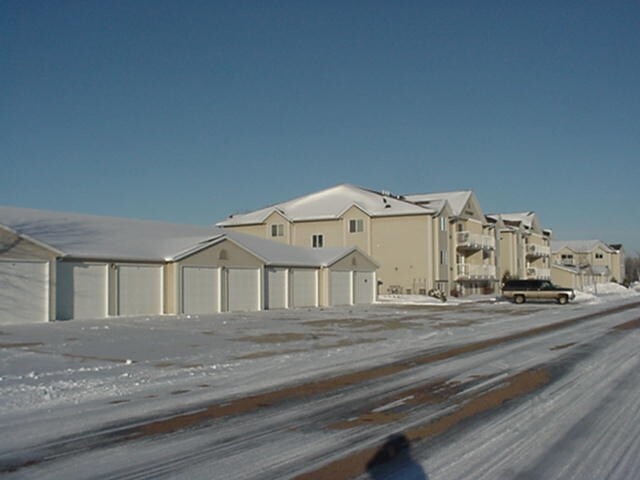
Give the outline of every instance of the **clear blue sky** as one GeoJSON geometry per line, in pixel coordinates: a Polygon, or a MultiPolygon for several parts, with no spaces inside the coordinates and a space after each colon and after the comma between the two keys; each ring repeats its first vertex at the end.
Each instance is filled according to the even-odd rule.
{"type": "Polygon", "coordinates": [[[326,1],[0,1],[0,204],[210,225],[236,211],[251,210],[340,183],[405,193],[474,189],[486,213],[534,210],[559,239],[593,238],[624,243],[629,251],[640,250],[640,5],[639,1],[326,1]]]}

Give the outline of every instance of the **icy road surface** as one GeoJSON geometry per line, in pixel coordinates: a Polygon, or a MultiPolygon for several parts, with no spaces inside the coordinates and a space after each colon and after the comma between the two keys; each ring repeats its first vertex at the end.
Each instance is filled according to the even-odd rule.
{"type": "Polygon", "coordinates": [[[125,318],[0,327],[0,471],[5,478],[120,478],[305,479],[378,478],[427,479],[567,479],[640,478],[640,295],[611,286],[596,296],[583,295],[572,305],[538,304],[513,305],[505,302],[400,305],[392,303],[361,307],[185,317],[125,318]]]}

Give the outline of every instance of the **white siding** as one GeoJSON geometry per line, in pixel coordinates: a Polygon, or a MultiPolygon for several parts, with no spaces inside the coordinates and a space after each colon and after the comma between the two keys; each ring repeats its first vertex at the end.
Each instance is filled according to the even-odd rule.
{"type": "Polygon", "coordinates": [[[118,268],[118,315],[124,315],[147,314],[162,314],[162,293],[163,289],[162,280],[162,267],[154,265],[120,265],[118,268]]]}
{"type": "Polygon", "coordinates": [[[57,268],[57,318],[63,320],[77,318],[102,318],[108,316],[108,266],[104,264],[90,264],[79,262],[60,262],[57,268]]]}
{"type": "Polygon", "coordinates": [[[352,271],[330,271],[330,305],[336,306],[341,305],[350,305],[352,302],[352,271]]]}
{"type": "Polygon", "coordinates": [[[220,311],[220,269],[213,267],[200,267],[186,266],[182,268],[182,300],[183,298],[182,312],[189,314],[199,314],[216,313],[220,311]]]}
{"type": "Polygon", "coordinates": [[[25,323],[32,323],[49,321],[49,264],[45,262],[0,261],[0,324],[25,323]]]}
{"type": "Polygon", "coordinates": [[[265,272],[266,278],[265,289],[266,309],[283,309],[288,307],[288,270],[283,268],[267,268],[265,272]]]}
{"type": "Polygon", "coordinates": [[[373,303],[375,296],[375,274],[372,272],[354,272],[354,304],[369,304],[373,303]]]}
{"type": "Polygon", "coordinates": [[[294,307],[316,307],[318,302],[317,293],[317,270],[313,269],[293,269],[291,277],[291,285],[293,301],[292,303],[294,307]]]}
{"type": "Polygon", "coordinates": [[[260,269],[249,268],[243,269],[236,269],[230,268],[228,271],[228,311],[255,311],[260,310],[260,269]]]}

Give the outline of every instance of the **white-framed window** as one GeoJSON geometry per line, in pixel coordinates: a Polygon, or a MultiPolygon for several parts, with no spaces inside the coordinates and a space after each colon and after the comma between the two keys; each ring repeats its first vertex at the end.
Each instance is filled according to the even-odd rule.
{"type": "Polygon", "coordinates": [[[446,220],[443,215],[442,217],[441,215],[440,220],[440,231],[444,232],[445,230],[446,232],[446,220]]]}
{"type": "Polygon", "coordinates": [[[603,254],[601,253],[596,253],[595,256],[596,259],[603,259],[603,254]]]}
{"type": "Polygon", "coordinates": [[[446,251],[444,250],[440,250],[440,265],[444,265],[447,263],[446,260],[446,251]]]}
{"type": "Polygon", "coordinates": [[[271,227],[271,237],[280,237],[284,236],[284,225],[282,224],[272,224],[271,227]]]}
{"type": "Polygon", "coordinates": [[[312,235],[312,247],[315,248],[323,248],[324,244],[324,238],[323,234],[316,234],[312,235]]]}
{"type": "Polygon", "coordinates": [[[352,233],[359,233],[364,231],[364,220],[362,219],[353,219],[349,220],[349,232],[352,233]]]}

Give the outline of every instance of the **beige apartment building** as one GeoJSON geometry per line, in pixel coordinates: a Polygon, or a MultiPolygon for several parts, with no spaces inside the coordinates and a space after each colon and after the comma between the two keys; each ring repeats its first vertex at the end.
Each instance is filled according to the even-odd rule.
{"type": "Polygon", "coordinates": [[[446,219],[450,213],[447,202],[441,202],[433,207],[422,206],[408,201],[402,197],[385,192],[376,192],[347,184],[343,184],[252,212],[233,215],[216,225],[229,229],[297,246],[320,248],[354,246],[373,258],[379,265],[377,276],[379,294],[425,294],[440,282],[448,280],[448,227],[446,219]]]}
{"type": "Polygon", "coordinates": [[[449,294],[464,295],[495,292],[497,282],[495,225],[487,220],[473,191],[466,190],[450,192],[406,195],[404,198],[418,205],[429,208],[437,208],[444,204],[448,208],[442,208],[438,214],[438,222],[444,235],[439,238],[443,241],[439,244],[438,256],[446,258],[447,269],[441,271],[441,279],[438,286],[449,294]]]}
{"type": "Polygon", "coordinates": [[[625,280],[624,257],[624,250],[622,245],[609,245],[599,240],[579,240],[575,241],[552,241],[552,279],[560,285],[579,289],[611,281],[620,282],[625,280]]]}
{"type": "Polygon", "coordinates": [[[503,280],[507,278],[526,279],[551,279],[551,266],[550,262],[551,252],[550,242],[551,230],[543,230],[537,216],[534,212],[517,213],[495,214],[487,215],[487,219],[495,224],[496,231],[498,259],[497,265],[499,278],[503,280]]]}

